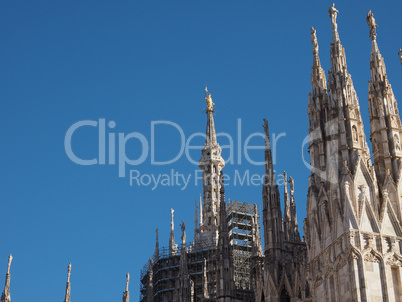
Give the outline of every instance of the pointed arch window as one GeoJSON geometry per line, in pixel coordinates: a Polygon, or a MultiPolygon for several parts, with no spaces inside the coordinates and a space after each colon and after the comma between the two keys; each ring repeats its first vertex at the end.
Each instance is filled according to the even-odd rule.
{"type": "Polygon", "coordinates": [[[290,302],[290,297],[287,291],[285,290],[287,289],[283,289],[281,292],[280,297],[280,302],[290,302]]]}

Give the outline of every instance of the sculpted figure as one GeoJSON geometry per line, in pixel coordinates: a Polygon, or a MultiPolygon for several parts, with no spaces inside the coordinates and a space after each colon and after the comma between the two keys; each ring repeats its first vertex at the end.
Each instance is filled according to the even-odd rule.
{"type": "Polygon", "coordinates": [[[206,93],[206,97],[205,97],[207,105],[207,111],[212,110],[213,110],[213,106],[214,104],[212,100],[211,95],[208,91],[207,86],[205,89],[206,93]]]}
{"type": "Polygon", "coordinates": [[[127,279],[126,282],[126,291],[128,291],[129,285],[130,276],[128,272],[126,276],[127,279]]]}
{"type": "Polygon", "coordinates": [[[181,226],[180,224],[182,233],[181,240],[182,238],[182,245],[184,246],[186,243],[186,238],[185,227],[185,223],[183,220],[181,226]]]}
{"type": "Polygon", "coordinates": [[[10,269],[12,260],[13,258],[11,253],[8,258],[8,268],[7,273],[10,274],[10,269]]]}
{"type": "Polygon", "coordinates": [[[290,176],[289,175],[289,179],[290,187],[291,191],[294,191],[294,179],[290,176]]]}
{"type": "Polygon", "coordinates": [[[331,19],[332,23],[332,27],[335,28],[337,28],[336,20],[337,18],[337,14],[339,11],[335,8],[335,4],[333,3],[331,7],[329,9],[329,15],[331,19]]]}
{"type": "Polygon", "coordinates": [[[375,39],[376,33],[376,27],[378,26],[375,21],[375,19],[372,12],[370,10],[367,15],[367,17],[366,19],[368,24],[370,28],[370,36],[372,40],[375,39]]]}
{"type": "Polygon", "coordinates": [[[358,135],[357,130],[355,126],[353,126],[352,129],[352,136],[354,141],[357,142],[358,142],[358,135]]]}
{"type": "Polygon", "coordinates": [[[311,43],[314,49],[314,50],[318,50],[318,44],[317,40],[316,31],[313,27],[310,28],[311,32],[311,43]]]}
{"type": "Polygon", "coordinates": [[[174,210],[172,209],[170,210],[171,214],[171,228],[173,231],[174,225],[174,210]]]}
{"type": "Polygon", "coordinates": [[[394,137],[395,146],[398,151],[401,149],[400,146],[400,141],[398,135],[395,134],[394,137]]]}

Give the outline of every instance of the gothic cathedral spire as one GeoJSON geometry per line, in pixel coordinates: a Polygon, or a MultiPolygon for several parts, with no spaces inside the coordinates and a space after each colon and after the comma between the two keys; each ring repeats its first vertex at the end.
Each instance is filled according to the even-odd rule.
{"type": "Polygon", "coordinates": [[[129,283],[130,277],[129,273],[127,273],[126,278],[126,289],[124,293],[123,291],[123,302],[129,302],[129,283]]]}
{"type": "Polygon", "coordinates": [[[1,302],[9,302],[11,301],[10,290],[10,280],[11,276],[10,273],[11,263],[13,258],[11,254],[10,254],[8,258],[8,267],[6,277],[5,285],[4,290],[1,297],[1,302]]]}
{"type": "Polygon", "coordinates": [[[366,163],[369,158],[369,150],[366,142],[357,94],[354,88],[353,82],[347,68],[345,51],[341,43],[337,29],[338,27],[336,21],[338,11],[333,4],[329,10],[333,31],[330,54],[331,69],[328,73],[328,89],[331,106],[334,110],[329,114],[331,122],[328,126],[328,135],[334,136],[330,143],[334,145],[328,151],[330,158],[336,157],[337,166],[335,170],[327,169],[333,172],[339,172],[342,163],[346,161],[353,171],[358,161],[358,158],[362,156],[366,163]]]}
{"type": "Polygon", "coordinates": [[[371,47],[370,67],[371,77],[369,81],[369,92],[368,96],[372,146],[373,146],[374,164],[377,178],[379,183],[379,187],[382,188],[388,171],[395,182],[399,177],[402,154],[400,138],[402,134],[401,122],[396,100],[392,89],[387,77],[385,64],[377,45],[376,36],[377,36],[376,29],[377,25],[373,15],[370,10],[366,18],[370,29],[371,47]]]}
{"type": "Polygon", "coordinates": [[[171,216],[171,226],[170,230],[169,245],[169,254],[171,255],[175,255],[177,252],[177,246],[175,242],[174,227],[174,210],[172,209],[170,210],[171,216]]]}
{"type": "Polygon", "coordinates": [[[225,162],[221,155],[221,148],[217,141],[213,115],[214,111],[211,95],[206,87],[206,94],[205,98],[207,105],[206,113],[207,117],[206,138],[204,147],[202,150],[202,156],[199,162],[199,166],[203,173],[203,206],[202,221],[200,218],[200,233],[210,232],[212,240],[216,242],[217,234],[217,226],[219,223],[219,211],[220,189],[221,184],[220,177],[221,171],[225,165],[225,162]]]}
{"type": "Polygon", "coordinates": [[[71,262],[68,266],[68,276],[66,286],[66,290],[64,302],[70,302],[70,295],[71,287],[70,282],[71,266],[71,262]]]}
{"type": "Polygon", "coordinates": [[[265,178],[263,186],[263,192],[262,196],[263,200],[263,218],[264,232],[265,254],[270,260],[268,264],[269,265],[269,269],[272,275],[277,276],[278,271],[279,259],[281,259],[281,254],[283,238],[282,219],[282,213],[280,203],[280,196],[278,186],[275,181],[275,174],[273,168],[272,152],[270,144],[268,125],[268,121],[264,119],[265,142],[265,178]]]}

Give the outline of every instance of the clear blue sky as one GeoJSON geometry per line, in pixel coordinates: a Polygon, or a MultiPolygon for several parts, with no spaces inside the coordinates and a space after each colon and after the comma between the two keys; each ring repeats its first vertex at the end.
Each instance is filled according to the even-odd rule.
{"type": "MultiPolygon", "coordinates": [[[[301,146],[308,129],[307,106],[312,58],[310,27],[316,27],[322,65],[328,71],[331,28],[328,9],[332,2],[317,1],[24,1],[2,0],[0,4],[0,29],[2,38],[0,76],[1,120],[1,138],[0,285],[4,282],[8,254],[13,253],[11,292],[13,301],[39,300],[46,302],[63,300],[68,262],[72,263],[72,301],[120,301],[125,285],[125,273],[131,272],[130,292],[132,301],[137,301],[139,292],[139,271],[154,250],[155,228],[159,227],[161,245],[167,245],[169,233],[169,208],[175,208],[176,237],[179,242],[179,222],[185,219],[190,240],[193,236],[194,203],[203,189],[192,181],[185,190],[178,186],[130,186],[128,177],[120,178],[117,165],[81,166],[71,161],[65,153],[64,140],[68,128],[78,121],[103,119],[117,123],[108,133],[140,133],[150,140],[152,121],[168,120],[183,128],[186,139],[193,133],[206,131],[204,88],[206,80],[216,106],[215,122],[217,131],[231,134],[237,147],[237,119],[242,121],[242,145],[249,134],[262,131],[262,117],[269,119],[271,132],[287,134],[278,141],[276,172],[286,170],[295,180],[297,206],[300,229],[305,215],[308,169],[303,165],[301,146]]],[[[340,38],[346,50],[348,66],[359,97],[367,138],[369,134],[367,98],[370,49],[369,29],[364,19],[371,8],[378,24],[378,41],[396,97],[402,99],[402,73],[397,52],[402,46],[401,1],[338,1],[337,6],[340,38]]],[[[168,126],[159,126],[155,138],[155,159],[160,160],[172,159],[179,151],[180,139],[178,131],[168,126]]],[[[98,140],[96,127],[83,127],[73,135],[73,151],[81,158],[89,159],[97,156],[98,140]]],[[[171,165],[152,166],[149,155],[141,165],[126,168],[149,174],[169,173],[173,169],[179,173],[193,175],[198,168],[183,156],[171,165]]],[[[229,184],[226,189],[227,198],[261,204],[261,186],[229,184]]],[[[223,172],[233,176],[236,171],[264,174],[263,166],[252,165],[241,155],[242,161],[227,165],[223,172]]],[[[137,158],[141,154],[139,140],[131,140],[126,147],[129,158],[137,158]]],[[[263,150],[252,150],[249,155],[254,161],[263,160],[263,150]]],[[[197,162],[202,152],[193,149],[190,154],[197,162]]],[[[252,145],[263,145],[263,140],[257,137],[251,140],[252,145]]],[[[220,138],[221,145],[227,145],[228,139],[220,138]]],[[[192,144],[203,144],[199,137],[192,144]]]]}

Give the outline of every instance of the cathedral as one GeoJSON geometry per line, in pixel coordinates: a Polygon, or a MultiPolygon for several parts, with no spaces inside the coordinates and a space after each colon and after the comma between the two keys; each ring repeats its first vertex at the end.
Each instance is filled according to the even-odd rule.
{"type": "MultiPolygon", "coordinates": [[[[265,176],[262,188],[262,214],[257,206],[233,201],[227,203],[225,197],[224,168],[225,164],[217,138],[214,120],[214,104],[211,95],[206,88],[206,138],[199,164],[203,174],[203,193],[195,207],[193,240],[186,240],[186,223],[181,223],[181,244],[176,244],[174,228],[174,209],[170,210],[171,218],[169,246],[165,248],[159,246],[158,229],[156,235],[155,251],[141,271],[140,302],[170,301],[185,302],[211,301],[224,302],[250,301],[263,302],[330,301],[402,302],[402,126],[396,100],[387,76],[385,64],[377,43],[376,21],[371,11],[367,15],[371,46],[368,102],[370,129],[371,152],[365,135],[358,98],[346,62],[345,50],[341,43],[337,22],[338,11],[333,4],[329,9],[332,31],[330,54],[331,67],[327,76],[321,66],[316,29],[310,28],[313,59],[310,90],[307,105],[311,173],[307,190],[307,216],[303,223],[303,236],[299,231],[294,193],[294,179],[284,172],[284,193],[279,192],[273,164],[268,121],[264,119],[265,145],[265,176]]],[[[10,255],[4,291],[0,302],[10,302],[10,255]]],[[[69,265],[65,301],[70,302],[70,279],[71,265],[69,265]]],[[[123,302],[129,302],[129,274],[123,295],[123,302]]],[[[402,65],[402,49],[399,53],[402,65]]]]}

